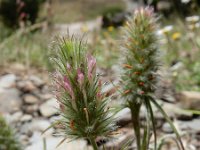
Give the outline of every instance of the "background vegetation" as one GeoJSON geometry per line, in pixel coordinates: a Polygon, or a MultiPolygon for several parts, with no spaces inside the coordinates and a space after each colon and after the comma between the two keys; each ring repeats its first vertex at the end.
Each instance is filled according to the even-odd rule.
{"type": "MultiPolygon", "coordinates": [[[[188,16],[198,14],[199,10],[198,7],[199,3],[195,1],[191,1],[189,6],[194,9],[186,15],[179,12],[179,9],[173,9],[176,10],[172,15],[170,12],[166,19],[165,13],[159,14],[161,22],[159,34],[162,35],[160,40],[163,44],[162,51],[162,56],[165,61],[164,66],[168,68],[168,69],[178,67],[178,69],[173,70],[173,78],[175,82],[177,90],[194,90],[199,91],[200,81],[199,75],[200,71],[199,69],[200,64],[198,60],[199,56],[200,41],[199,30],[199,20],[188,22],[184,19],[188,16]],[[169,25],[174,27],[166,34],[161,30],[165,30],[164,27],[169,25]]],[[[0,50],[1,48],[0,62],[1,66],[7,65],[11,63],[18,62],[25,64],[29,67],[31,66],[39,68],[48,69],[53,68],[49,64],[48,60],[49,54],[49,46],[53,38],[51,28],[44,31],[37,28],[30,29],[31,25],[27,25],[28,32],[24,32],[19,29],[15,29],[5,26],[3,17],[1,17],[0,26],[1,30],[0,35],[0,50]]],[[[56,0],[52,2],[50,11],[45,3],[40,3],[39,7],[38,18],[33,21],[37,24],[50,17],[50,24],[64,24],[79,21],[84,21],[96,18],[97,16],[104,15],[112,14],[112,12],[124,10],[126,5],[120,0],[115,1],[113,0],[102,0],[100,1],[96,0],[92,1],[86,0],[75,0],[77,1],[70,0],[66,1],[62,0],[56,0]]],[[[111,25],[95,33],[94,42],[90,43],[90,47],[97,55],[97,59],[100,66],[108,69],[113,67],[113,64],[117,64],[119,60],[121,51],[118,49],[120,43],[121,35],[121,31],[120,27],[115,28],[115,27],[111,25]],[[109,61],[105,63],[105,60],[111,60],[109,61]]],[[[172,8],[176,7],[175,3],[172,8]]]]}

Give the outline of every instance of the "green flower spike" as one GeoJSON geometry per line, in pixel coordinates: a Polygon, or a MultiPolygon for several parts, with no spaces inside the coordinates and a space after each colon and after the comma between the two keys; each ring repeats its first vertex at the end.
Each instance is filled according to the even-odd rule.
{"type": "Polygon", "coordinates": [[[158,48],[157,37],[155,33],[157,29],[156,19],[151,8],[147,7],[136,10],[133,18],[129,18],[125,27],[125,34],[123,42],[124,47],[126,54],[125,58],[125,62],[123,66],[123,74],[121,78],[123,85],[123,92],[122,96],[126,101],[127,107],[131,108],[132,117],[132,121],[137,141],[137,150],[147,150],[149,147],[150,136],[151,134],[150,128],[153,127],[153,132],[155,139],[154,147],[157,149],[157,141],[153,110],[151,104],[152,102],[164,116],[174,130],[176,134],[182,149],[184,148],[179,135],[170,119],[157,102],[153,96],[156,88],[157,76],[157,71],[159,67],[158,54],[158,48]],[[147,111],[146,116],[146,127],[144,130],[143,136],[141,136],[140,127],[140,119],[139,117],[141,106],[144,105],[147,111]]]}

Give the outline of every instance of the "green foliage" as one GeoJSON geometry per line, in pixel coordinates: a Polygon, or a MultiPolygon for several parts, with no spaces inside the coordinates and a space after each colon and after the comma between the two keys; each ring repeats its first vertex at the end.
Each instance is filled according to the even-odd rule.
{"type": "Polygon", "coordinates": [[[36,20],[38,14],[39,8],[39,6],[41,2],[41,0],[1,0],[0,3],[0,15],[4,24],[9,27],[16,27],[19,25],[19,21],[28,21],[32,23],[34,23],[36,20]]]}
{"type": "Polygon", "coordinates": [[[109,17],[113,17],[116,13],[123,12],[123,8],[119,6],[115,5],[117,6],[111,6],[106,8],[102,11],[102,15],[105,16],[109,17]]]}
{"type": "Polygon", "coordinates": [[[83,42],[77,39],[73,38],[62,39],[58,44],[58,50],[54,59],[57,70],[53,77],[55,81],[56,93],[57,98],[60,105],[60,112],[63,118],[60,122],[64,128],[63,132],[67,138],[77,139],[78,138],[86,138],[90,140],[95,149],[97,148],[95,145],[94,139],[98,136],[108,136],[110,132],[115,129],[113,122],[113,116],[110,111],[106,106],[109,99],[104,96],[101,92],[102,85],[98,75],[96,75],[96,59],[90,54],[86,53],[86,46],[83,42]]]}
{"type": "Polygon", "coordinates": [[[122,6],[116,6],[118,5],[106,8],[105,9],[102,14],[102,18],[103,16],[102,20],[103,24],[102,22],[102,27],[104,27],[104,28],[112,25],[113,26],[117,27],[123,25],[123,23],[124,23],[126,19],[124,11],[122,6]]]}
{"type": "Polygon", "coordinates": [[[0,21],[0,30],[1,28],[0,37],[0,43],[6,38],[11,35],[13,31],[9,28],[5,27],[0,21]]]}
{"type": "Polygon", "coordinates": [[[2,116],[0,116],[0,149],[3,150],[21,150],[20,145],[16,139],[16,138],[12,130],[6,123],[2,116]]]}
{"type": "Polygon", "coordinates": [[[17,62],[18,63],[26,64],[27,67],[31,66],[35,67],[52,69],[52,65],[50,65],[48,58],[49,52],[47,47],[48,43],[49,34],[47,33],[42,33],[39,31],[32,33],[25,33],[21,30],[17,30],[17,31],[13,33],[9,36],[8,37],[3,39],[3,40],[0,44],[1,53],[0,58],[0,64],[3,65],[7,65],[7,63],[17,62]]]}
{"type": "MultiPolygon", "coordinates": [[[[172,72],[173,81],[173,85],[176,87],[176,91],[181,91],[185,90],[194,91],[200,91],[200,84],[199,72],[200,74],[199,65],[199,61],[198,61],[200,56],[199,49],[200,51],[199,40],[200,42],[199,33],[199,27],[195,25],[198,25],[198,16],[192,16],[191,16],[189,21],[188,22],[186,17],[186,21],[181,20],[177,19],[173,20],[173,27],[172,25],[163,27],[163,28],[159,30],[163,43],[162,51],[164,54],[162,57],[162,59],[167,68],[170,68],[172,72]],[[169,31],[165,30],[169,27],[172,27],[169,31]],[[195,17],[197,18],[195,21],[195,17]]],[[[164,24],[171,24],[171,20],[170,22],[165,20],[164,24]]]]}
{"type": "Polygon", "coordinates": [[[192,0],[187,3],[183,3],[182,0],[170,0],[171,5],[172,4],[171,8],[172,6],[173,10],[182,16],[188,16],[194,14],[196,14],[197,13],[199,8],[199,4],[200,4],[198,0],[192,0]]]}

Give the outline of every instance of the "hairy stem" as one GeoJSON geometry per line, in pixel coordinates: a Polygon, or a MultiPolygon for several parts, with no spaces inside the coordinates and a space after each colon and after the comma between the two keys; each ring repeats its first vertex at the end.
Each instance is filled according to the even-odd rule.
{"type": "Polygon", "coordinates": [[[98,147],[96,143],[94,138],[92,137],[90,137],[89,140],[94,150],[98,150],[98,147]]]}

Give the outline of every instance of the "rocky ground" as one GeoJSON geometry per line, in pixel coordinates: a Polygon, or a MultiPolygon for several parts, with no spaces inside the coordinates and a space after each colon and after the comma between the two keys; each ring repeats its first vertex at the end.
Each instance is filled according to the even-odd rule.
{"type": "MultiPolygon", "coordinates": [[[[31,72],[28,73],[23,70],[18,73],[12,70],[1,73],[0,82],[0,110],[1,112],[9,123],[16,131],[18,139],[23,145],[25,150],[42,150],[46,140],[47,150],[55,150],[57,145],[63,138],[55,134],[60,129],[56,128],[52,128],[43,135],[41,133],[57,119],[61,117],[57,113],[58,104],[51,91],[49,79],[47,73],[41,74],[31,72]]],[[[187,150],[196,150],[200,149],[200,117],[189,112],[186,112],[179,108],[195,109],[199,109],[200,103],[200,93],[196,92],[183,92],[173,95],[168,82],[165,79],[165,82],[160,84],[161,87],[157,95],[164,101],[160,101],[161,104],[175,124],[182,136],[184,145],[185,145],[187,150]]],[[[117,149],[128,142],[130,149],[135,149],[135,140],[131,125],[131,117],[129,109],[125,108],[117,114],[117,123],[120,128],[114,136],[114,139],[110,140],[99,138],[98,141],[99,145],[105,144],[106,148],[109,149],[113,148],[117,149]]],[[[177,148],[172,140],[174,136],[173,132],[160,113],[155,110],[156,122],[159,138],[163,137],[166,139],[167,143],[163,149],[177,150],[177,148]]],[[[86,140],[77,140],[79,141],[65,142],[56,149],[60,150],[68,149],[72,150],[91,149],[91,148],[86,140]]],[[[113,88],[112,84],[107,84],[102,91],[109,93],[113,92],[113,88]]],[[[116,97],[114,97],[113,103],[117,103],[116,97]]],[[[141,120],[144,120],[143,112],[141,114],[141,120]]],[[[105,73],[105,79],[108,74],[105,73]]]]}

